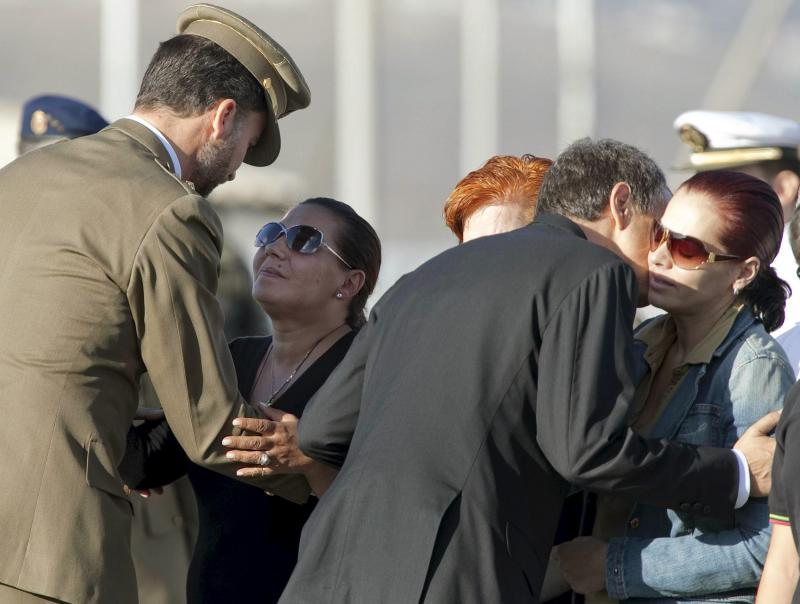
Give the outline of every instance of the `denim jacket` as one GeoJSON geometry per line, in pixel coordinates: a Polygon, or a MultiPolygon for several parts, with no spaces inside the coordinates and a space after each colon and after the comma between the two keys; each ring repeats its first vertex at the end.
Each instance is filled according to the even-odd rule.
{"type": "MultiPolygon", "coordinates": [[[[648,603],[729,602],[752,602],[765,560],[770,535],[767,499],[754,498],[724,519],[716,519],[637,503],[628,519],[625,537],[610,539],[607,558],[607,585],[609,596],[614,599],[648,603]]],[[[745,306],[738,314],[728,334],[715,351],[710,363],[691,365],[648,436],[695,445],[732,447],[743,431],[766,413],[782,407],[784,395],[793,384],[794,374],[783,350],[745,306]]],[[[650,369],[644,358],[646,346],[641,340],[635,340],[637,378],[644,379],[650,369]]],[[[666,317],[657,317],[651,321],[662,321],[666,317]]]]}

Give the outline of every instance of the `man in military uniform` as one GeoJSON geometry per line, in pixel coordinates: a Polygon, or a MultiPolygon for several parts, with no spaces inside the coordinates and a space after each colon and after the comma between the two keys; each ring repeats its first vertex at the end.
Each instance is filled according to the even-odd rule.
{"type": "MultiPolygon", "coordinates": [[[[19,158],[0,173],[0,272],[5,286],[0,290],[0,395],[4,420],[0,425],[0,530],[4,550],[0,562],[0,602],[137,602],[136,580],[130,553],[131,508],[116,470],[124,451],[126,432],[138,406],[138,379],[146,370],[176,436],[192,461],[234,476],[237,466],[227,462],[220,441],[229,432],[231,419],[245,410],[223,332],[222,314],[215,295],[222,234],[218,217],[203,196],[234,175],[242,161],[261,167],[273,162],[281,148],[277,119],[309,103],[309,90],[291,58],[272,38],[236,14],[207,5],[194,5],[180,15],[177,36],[161,44],[145,74],[132,116],[114,122],[100,133],[57,144],[19,158]]],[[[295,477],[253,482],[297,502],[308,498],[308,484],[295,477]]]]}
{"type": "MultiPolygon", "coordinates": [[[[142,498],[134,497],[131,501],[134,511],[131,539],[132,556],[136,568],[139,593],[148,604],[174,604],[185,600],[185,585],[192,545],[196,535],[197,514],[192,487],[185,477],[164,488],[160,496],[148,502],[144,501],[149,494],[141,493],[142,498]]],[[[106,127],[108,123],[94,108],[79,100],[59,95],[40,95],[27,100],[23,105],[18,144],[19,155],[56,142],[94,134],[106,127]]],[[[145,407],[154,407],[159,405],[149,381],[144,373],[140,387],[140,404],[145,407]]],[[[220,297],[222,293],[224,278],[224,266],[220,273],[220,297]]],[[[229,251],[226,247],[222,257],[229,251]]]]}
{"type": "Polygon", "coordinates": [[[800,280],[797,275],[797,265],[790,246],[789,224],[794,214],[800,188],[800,124],[790,119],[754,112],[695,111],[687,111],[676,118],[674,125],[682,141],[691,147],[688,168],[697,171],[728,169],[748,173],[770,184],[781,201],[786,226],[779,254],[773,264],[778,276],[790,285],[793,292],[786,305],[786,316],[783,326],[771,334],[778,337],[800,321],[800,280]]]}

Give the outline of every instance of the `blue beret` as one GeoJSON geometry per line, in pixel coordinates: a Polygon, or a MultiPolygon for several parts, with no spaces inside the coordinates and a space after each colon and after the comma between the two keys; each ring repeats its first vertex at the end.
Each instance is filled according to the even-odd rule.
{"type": "Polygon", "coordinates": [[[52,137],[74,138],[96,133],[108,125],[107,121],[94,109],[83,102],[66,97],[51,95],[45,95],[32,98],[25,103],[23,107],[21,130],[20,134],[22,138],[30,139],[52,137]]]}

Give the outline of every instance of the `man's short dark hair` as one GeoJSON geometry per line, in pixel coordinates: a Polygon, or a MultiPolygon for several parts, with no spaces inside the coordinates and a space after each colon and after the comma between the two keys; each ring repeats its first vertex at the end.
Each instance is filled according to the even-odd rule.
{"type": "Polygon", "coordinates": [[[610,192],[616,183],[625,182],[631,187],[634,209],[641,213],[651,215],[661,211],[670,194],[663,172],[651,158],[633,146],[611,139],[592,140],[585,138],[575,142],[562,152],[545,176],[539,195],[537,211],[554,213],[589,221],[598,219],[608,204],[610,192]]]}
{"type": "Polygon", "coordinates": [[[266,97],[260,85],[248,70],[234,57],[215,43],[203,37],[186,34],[176,36],[160,44],[144,75],[135,105],[136,109],[168,109],[182,117],[197,115],[207,110],[220,99],[233,99],[243,112],[266,111],[266,97]]]}

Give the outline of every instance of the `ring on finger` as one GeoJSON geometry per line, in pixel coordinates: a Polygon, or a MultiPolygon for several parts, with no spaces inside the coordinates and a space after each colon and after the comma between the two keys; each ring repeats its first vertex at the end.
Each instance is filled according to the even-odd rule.
{"type": "Polygon", "coordinates": [[[268,453],[264,452],[262,452],[257,463],[261,466],[268,466],[270,462],[270,457],[268,453]]]}

